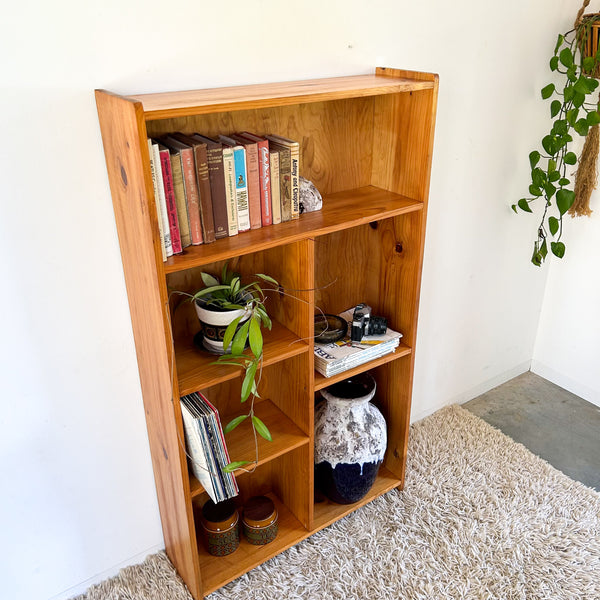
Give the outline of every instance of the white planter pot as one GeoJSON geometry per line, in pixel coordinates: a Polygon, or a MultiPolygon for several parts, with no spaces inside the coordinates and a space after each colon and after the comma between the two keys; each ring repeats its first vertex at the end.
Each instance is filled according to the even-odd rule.
{"type": "Polygon", "coordinates": [[[225,354],[229,349],[224,349],[223,344],[223,340],[225,332],[230,323],[238,317],[242,316],[240,324],[247,320],[250,316],[251,312],[249,308],[243,309],[219,311],[209,309],[195,302],[194,306],[201,325],[202,341],[204,348],[210,352],[217,354],[225,354]]]}

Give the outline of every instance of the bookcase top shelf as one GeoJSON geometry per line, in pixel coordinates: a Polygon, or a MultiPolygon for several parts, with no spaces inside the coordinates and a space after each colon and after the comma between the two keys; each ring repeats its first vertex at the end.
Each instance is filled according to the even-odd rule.
{"type": "Polygon", "coordinates": [[[435,84],[433,80],[423,80],[375,74],[362,75],[321,79],[195,90],[134,95],[126,96],[130,101],[141,102],[146,120],[154,120],[227,111],[244,110],[305,103],[309,102],[335,100],[414,91],[433,88],[435,84]]]}

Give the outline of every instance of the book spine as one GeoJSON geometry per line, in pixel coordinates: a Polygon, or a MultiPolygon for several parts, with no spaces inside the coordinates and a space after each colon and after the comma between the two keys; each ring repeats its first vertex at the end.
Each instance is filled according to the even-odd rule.
{"type": "Polygon", "coordinates": [[[159,217],[162,221],[163,232],[166,255],[168,257],[172,256],[173,252],[167,207],[163,177],[162,172],[160,152],[158,144],[153,142],[152,147],[153,157],[155,168],[159,198],[159,217]]]}
{"type": "Polygon", "coordinates": [[[215,230],[215,237],[218,239],[223,238],[228,236],[228,225],[226,195],[222,153],[222,148],[217,147],[207,149],[207,158],[213,208],[213,214],[215,230]]]}
{"type": "Polygon", "coordinates": [[[148,139],[148,145],[150,164],[154,195],[157,217],[162,257],[163,263],[167,257],[165,244],[163,222],[161,214],[160,199],[158,189],[158,182],[157,169],[154,156],[152,140],[148,139]]]}
{"type": "Polygon", "coordinates": [[[173,254],[177,254],[182,252],[181,238],[180,237],[176,203],[171,170],[170,154],[168,149],[160,150],[161,167],[163,179],[165,196],[173,254]]]}
{"type": "Polygon", "coordinates": [[[246,151],[244,147],[240,147],[234,151],[235,176],[236,194],[238,222],[238,230],[241,232],[250,230],[250,220],[248,198],[246,159],[246,151]]]}
{"type": "Polygon", "coordinates": [[[192,245],[198,245],[203,243],[203,239],[200,216],[199,201],[199,195],[197,183],[194,155],[192,148],[180,150],[183,174],[183,179],[188,213],[191,241],[192,245]]]}
{"type": "Polygon", "coordinates": [[[200,218],[204,243],[211,243],[215,241],[214,221],[212,204],[211,191],[207,158],[207,149],[205,144],[200,144],[194,147],[194,155],[196,167],[199,198],[200,218]]]}
{"type": "Polygon", "coordinates": [[[180,153],[170,155],[173,183],[175,197],[181,242],[182,249],[191,245],[191,239],[188,212],[186,201],[183,179],[183,173],[180,153]]]}
{"type": "Polygon", "coordinates": [[[291,183],[291,161],[290,150],[285,147],[279,147],[280,159],[280,190],[282,217],[283,222],[291,220],[292,216],[292,207],[291,196],[292,192],[291,183]]]}
{"type": "Polygon", "coordinates": [[[299,144],[295,143],[290,149],[291,154],[290,158],[291,162],[291,219],[298,219],[300,215],[300,186],[299,182],[300,172],[300,159],[299,144]]]}
{"type": "Polygon", "coordinates": [[[257,143],[246,145],[247,178],[249,210],[250,212],[250,229],[256,229],[262,226],[260,193],[259,172],[258,150],[257,143]]]}
{"type": "Polygon", "coordinates": [[[257,143],[259,170],[259,181],[261,204],[261,216],[262,226],[267,226],[273,224],[272,211],[271,184],[270,173],[270,164],[269,145],[267,140],[262,140],[257,143]]]}
{"type": "Polygon", "coordinates": [[[272,218],[273,224],[277,224],[282,223],[280,195],[280,175],[279,170],[280,168],[279,151],[270,151],[270,171],[271,179],[270,184],[272,208],[272,218]]]}
{"type": "Polygon", "coordinates": [[[235,179],[234,153],[233,148],[224,147],[222,151],[223,159],[223,164],[225,183],[227,208],[228,226],[228,236],[238,235],[237,196],[236,198],[235,179]]]}

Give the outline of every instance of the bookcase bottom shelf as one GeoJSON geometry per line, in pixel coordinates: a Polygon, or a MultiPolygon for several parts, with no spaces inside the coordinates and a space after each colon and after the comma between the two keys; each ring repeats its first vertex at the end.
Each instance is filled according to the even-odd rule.
{"type": "Polygon", "coordinates": [[[231,554],[223,557],[209,555],[203,544],[201,526],[196,527],[199,544],[199,560],[204,592],[205,596],[211,593],[320,530],[330,525],[359,508],[400,485],[400,480],[389,471],[382,467],[373,486],[367,495],[357,503],[345,505],[338,504],[325,500],[314,504],[314,525],[312,530],[307,530],[274,494],[266,494],[274,501],[279,517],[279,531],[275,540],[264,546],[256,546],[249,544],[240,533],[240,544],[237,550],[231,554]]]}
{"type": "Polygon", "coordinates": [[[197,534],[199,542],[199,558],[203,587],[203,592],[205,596],[209,594],[271,558],[296,544],[310,534],[287,508],[274,494],[266,494],[274,501],[278,514],[278,536],[271,542],[263,546],[257,546],[249,544],[240,532],[240,545],[232,554],[220,557],[210,555],[206,550],[203,543],[201,527],[197,526],[197,534]]]}

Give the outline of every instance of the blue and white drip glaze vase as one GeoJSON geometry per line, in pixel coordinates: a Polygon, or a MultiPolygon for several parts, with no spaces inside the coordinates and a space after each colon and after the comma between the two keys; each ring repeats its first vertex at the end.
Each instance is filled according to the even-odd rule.
{"type": "Polygon", "coordinates": [[[320,392],[324,400],[318,405],[315,414],[315,479],[317,487],[333,501],[342,504],[349,504],[357,502],[365,496],[372,487],[383,460],[387,444],[386,422],[382,414],[370,401],[375,396],[376,382],[367,372],[335,384],[320,392]]]}

